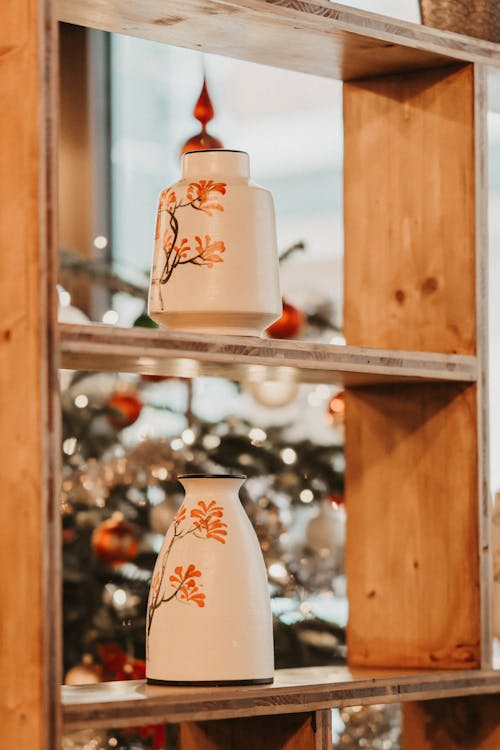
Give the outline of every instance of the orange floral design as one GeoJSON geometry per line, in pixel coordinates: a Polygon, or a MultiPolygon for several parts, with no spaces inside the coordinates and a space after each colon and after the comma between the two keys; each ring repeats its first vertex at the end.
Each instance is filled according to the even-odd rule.
{"type": "Polygon", "coordinates": [[[209,180],[201,180],[189,184],[184,197],[179,198],[175,191],[166,188],[160,195],[158,213],[154,238],[160,242],[163,255],[158,274],[154,277],[153,282],[160,284],[160,300],[163,308],[163,300],[161,292],[161,286],[167,283],[178,266],[189,264],[213,268],[215,263],[224,262],[221,256],[225,251],[225,243],[221,240],[215,240],[210,235],[206,235],[203,241],[200,236],[195,236],[196,247],[193,248],[188,236],[179,238],[180,231],[179,220],[177,214],[179,210],[189,208],[203,212],[210,216],[217,211],[224,211],[223,205],[219,202],[221,197],[226,194],[226,183],[209,180]],[[162,229],[162,215],[167,217],[166,226],[162,229]]]}
{"type": "MultiPolygon", "coordinates": [[[[190,244],[189,246],[188,241],[186,238],[182,238],[180,243],[174,246],[173,249],[174,252],[180,259],[187,258],[188,254],[191,249],[190,244]]],[[[192,260],[187,262],[193,262],[192,260]]]]}
{"type": "Polygon", "coordinates": [[[205,265],[210,268],[216,263],[223,262],[223,258],[219,254],[225,253],[225,244],[221,241],[212,241],[210,235],[205,235],[205,240],[204,245],[201,237],[197,236],[194,238],[197,244],[195,249],[197,256],[191,261],[197,265],[205,265]]]}
{"type": "Polygon", "coordinates": [[[216,501],[212,500],[208,502],[202,501],[198,501],[198,507],[191,510],[190,515],[194,519],[195,535],[208,539],[213,539],[225,545],[225,538],[227,535],[227,524],[221,520],[223,517],[223,511],[222,507],[217,505],[216,501]]]}
{"type": "Polygon", "coordinates": [[[197,584],[195,579],[199,579],[202,574],[200,570],[198,570],[194,564],[189,564],[184,572],[183,566],[177,566],[174,570],[174,574],[169,577],[171,587],[175,589],[175,595],[182,601],[195,603],[200,608],[205,607],[205,594],[201,592],[201,587],[197,584]]]}
{"type": "Polygon", "coordinates": [[[228,525],[223,521],[224,509],[214,500],[199,500],[196,507],[191,509],[189,515],[192,525],[188,522],[187,508],[183,502],[174,517],[172,535],[161,559],[161,567],[155,574],[151,585],[148,612],[147,631],[149,635],[156,610],[164,604],[176,599],[184,603],[193,603],[202,609],[206,605],[206,596],[202,591],[200,580],[202,573],[192,562],[184,570],[183,566],[176,566],[173,573],[168,576],[171,591],[165,591],[164,581],[167,581],[167,565],[171,550],[175,543],[192,534],[200,539],[215,540],[225,545],[228,525]]]}
{"type": "Polygon", "coordinates": [[[212,215],[213,211],[224,211],[223,207],[218,201],[220,195],[225,195],[226,191],[226,183],[217,183],[211,180],[201,180],[198,182],[189,184],[186,195],[189,202],[196,208],[203,211],[209,215],[212,215]]]}
{"type": "Polygon", "coordinates": [[[159,206],[157,216],[155,232],[155,239],[159,239],[160,235],[161,225],[161,220],[162,212],[167,211],[175,204],[177,199],[175,192],[170,190],[171,189],[166,189],[161,192],[159,200],[159,206]]]}
{"type": "Polygon", "coordinates": [[[174,517],[174,521],[177,525],[181,523],[186,520],[187,510],[185,504],[181,505],[174,517]]]}

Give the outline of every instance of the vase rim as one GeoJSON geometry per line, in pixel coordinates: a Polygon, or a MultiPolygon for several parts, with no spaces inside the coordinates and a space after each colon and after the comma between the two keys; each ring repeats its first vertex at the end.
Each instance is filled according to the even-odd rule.
{"type": "Polygon", "coordinates": [[[186,474],[178,475],[178,480],[185,479],[241,479],[246,480],[248,476],[241,474],[234,474],[200,473],[194,473],[192,474],[186,474]]]}
{"type": "Polygon", "coordinates": [[[207,153],[233,153],[244,154],[248,156],[248,152],[238,149],[212,148],[214,149],[200,149],[187,151],[182,155],[185,156],[194,154],[207,153]]]}

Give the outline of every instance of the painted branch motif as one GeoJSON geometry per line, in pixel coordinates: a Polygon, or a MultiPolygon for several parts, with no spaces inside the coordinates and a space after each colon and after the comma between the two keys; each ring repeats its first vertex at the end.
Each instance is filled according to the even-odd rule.
{"type": "Polygon", "coordinates": [[[173,526],[173,534],[161,561],[161,566],[154,576],[151,587],[148,608],[147,633],[149,637],[155,613],[161,606],[175,599],[180,602],[188,604],[192,603],[201,608],[205,606],[206,596],[202,589],[202,572],[192,562],[186,566],[175,566],[174,571],[167,575],[167,566],[169,557],[174,545],[187,536],[193,534],[196,538],[204,540],[214,540],[225,545],[227,533],[227,525],[223,520],[223,508],[213,500],[207,501],[198,501],[196,508],[191,509],[188,520],[186,506],[182,505],[174,517],[173,526]]]}
{"type": "Polygon", "coordinates": [[[154,282],[160,285],[160,299],[163,309],[163,300],[161,294],[161,287],[167,283],[176,269],[180,266],[188,264],[213,268],[214,264],[223,262],[222,255],[225,251],[225,243],[221,240],[215,240],[208,234],[203,237],[197,235],[193,238],[179,237],[180,230],[178,212],[184,209],[198,210],[210,216],[218,211],[223,212],[224,208],[219,201],[226,193],[226,183],[209,180],[199,180],[188,185],[185,196],[178,197],[177,193],[170,188],[163,191],[160,196],[155,235],[155,240],[161,242],[160,269],[155,268],[154,282]],[[162,215],[168,216],[168,222],[162,234],[162,215]]]}

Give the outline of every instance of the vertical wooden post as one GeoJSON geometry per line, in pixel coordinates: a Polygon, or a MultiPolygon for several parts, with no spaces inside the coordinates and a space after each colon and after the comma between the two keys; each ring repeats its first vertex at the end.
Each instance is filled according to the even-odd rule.
{"type": "MultiPolygon", "coordinates": [[[[346,505],[348,512],[346,563],[350,609],[348,657],[351,664],[435,668],[475,668],[489,659],[488,581],[480,592],[481,566],[487,572],[488,546],[486,540],[488,510],[485,410],[484,316],[475,309],[484,306],[482,256],[486,245],[484,232],[485,178],[480,162],[485,110],[478,72],[470,65],[388,76],[346,84],[344,98],[345,154],[345,328],[347,343],[354,345],[477,354],[480,377],[477,385],[399,385],[349,391],[346,402],[346,505]]],[[[429,739],[429,723],[423,706],[405,706],[405,750],[454,750],[462,745],[446,740],[444,715],[434,712],[434,734],[444,742],[429,739]]],[[[489,749],[494,746],[477,737],[469,747],[489,749]]]]}
{"type": "MultiPolygon", "coordinates": [[[[448,668],[478,667],[481,655],[478,474],[481,457],[477,386],[436,385],[379,387],[348,393],[346,425],[346,502],[348,518],[346,563],[350,604],[348,651],[351,664],[448,668]]],[[[355,345],[475,354],[477,347],[476,320],[476,212],[478,203],[475,164],[475,97],[473,65],[389,76],[346,84],[344,96],[345,153],[345,328],[347,343],[355,345]]]]}
{"type": "Polygon", "coordinates": [[[0,126],[0,467],[1,484],[0,525],[2,536],[0,547],[0,584],[2,607],[0,631],[0,694],[2,743],[6,746],[32,750],[54,750],[58,745],[59,619],[60,582],[57,567],[59,551],[57,501],[59,488],[54,451],[57,429],[51,393],[55,393],[54,332],[53,318],[55,286],[54,191],[55,168],[50,156],[54,151],[54,108],[48,92],[54,89],[54,29],[46,1],[33,0],[5,0],[0,25],[0,98],[3,114],[0,126]]]}

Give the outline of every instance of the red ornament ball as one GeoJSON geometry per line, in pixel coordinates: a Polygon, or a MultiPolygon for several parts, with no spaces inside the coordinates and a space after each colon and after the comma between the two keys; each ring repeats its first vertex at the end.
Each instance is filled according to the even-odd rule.
{"type": "Polygon", "coordinates": [[[344,505],[344,499],[343,495],[336,494],[334,493],[329,498],[330,502],[333,507],[340,507],[340,506],[344,505]]]}
{"type": "Polygon", "coordinates": [[[327,414],[330,421],[334,426],[339,426],[343,424],[345,415],[345,395],[344,391],[341,391],[332,397],[328,405],[327,414]]]}
{"type": "Polygon", "coordinates": [[[145,679],[145,660],[134,658],[129,655],[116,643],[110,642],[101,644],[98,648],[99,654],[102,661],[104,677],[108,681],[115,681],[145,679]]]}
{"type": "Polygon", "coordinates": [[[142,402],[135,391],[132,390],[123,392],[115,392],[108,400],[107,405],[109,412],[107,416],[109,422],[115,429],[120,430],[133,424],[139,417],[143,406],[142,402]]]}
{"type": "Polygon", "coordinates": [[[132,560],[137,556],[138,550],[138,545],[137,536],[134,527],[124,519],[121,513],[116,513],[110,518],[98,525],[95,529],[92,535],[92,548],[97,557],[104,562],[112,566],[118,566],[132,560]]]}
{"type": "Polygon", "coordinates": [[[279,339],[288,339],[296,337],[302,329],[305,321],[305,316],[303,312],[283,299],[283,311],[281,317],[270,326],[266,330],[267,335],[272,338],[279,339]]]}

